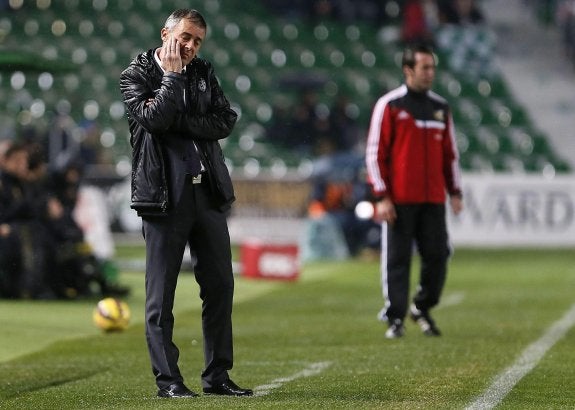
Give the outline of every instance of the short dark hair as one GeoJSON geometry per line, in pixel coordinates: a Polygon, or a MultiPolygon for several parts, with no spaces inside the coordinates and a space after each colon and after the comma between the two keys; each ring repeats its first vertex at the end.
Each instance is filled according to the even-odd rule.
{"type": "Polygon", "coordinates": [[[416,45],[411,45],[405,48],[403,52],[402,61],[402,67],[408,66],[410,68],[414,68],[416,62],[415,57],[416,53],[422,53],[431,55],[435,58],[434,52],[431,47],[423,44],[416,45]]]}
{"type": "Polygon", "coordinates": [[[201,28],[206,29],[207,25],[206,21],[200,12],[194,9],[187,9],[178,9],[171,13],[167,19],[165,23],[164,27],[170,30],[174,27],[183,19],[187,19],[201,28]]]}

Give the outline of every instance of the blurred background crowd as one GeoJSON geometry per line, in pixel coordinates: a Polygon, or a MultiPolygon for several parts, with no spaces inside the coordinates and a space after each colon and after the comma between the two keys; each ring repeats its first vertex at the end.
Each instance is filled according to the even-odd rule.
{"type": "Polygon", "coordinates": [[[85,239],[84,233],[74,216],[83,170],[77,158],[53,168],[48,167],[43,147],[35,141],[14,141],[4,140],[0,148],[0,296],[7,298],[57,299],[72,299],[96,295],[126,295],[129,291],[117,284],[117,271],[111,261],[98,259],[85,239]]]}
{"type": "MultiPolygon", "coordinates": [[[[422,42],[435,46],[441,64],[435,89],[452,103],[462,166],[469,173],[571,173],[572,165],[552,143],[509,90],[493,59],[498,42],[485,11],[486,0],[276,0],[247,2],[236,0],[163,1],[155,0],[57,0],[0,0],[0,141],[2,145],[0,224],[0,295],[4,297],[50,298],[128,291],[117,285],[117,272],[110,260],[95,255],[74,216],[80,186],[95,186],[107,195],[111,217],[108,226],[115,231],[138,230],[129,213],[130,146],[127,123],[117,84],[120,73],[134,55],[160,40],[153,28],[164,23],[158,20],[176,7],[196,7],[204,13],[210,26],[201,55],[213,62],[217,75],[239,118],[234,134],[222,142],[224,156],[238,187],[235,215],[265,213],[242,186],[243,181],[299,180],[305,191],[305,201],[286,210],[290,192],[263,193],[277,204],[275,212],[324,224],[327,217],[342,234],[348,255],[378,254],[380,227],[355,215],[355,205],[366,197],[363,156],[366,131],[372,107],[377,98],[402,82],[398,58],[405,43],[422,42]]],[[[521,0],[519,4],[533,16],[533,24],[558,29],[566,63],[575,62],[575,0],[521,0]]]]}

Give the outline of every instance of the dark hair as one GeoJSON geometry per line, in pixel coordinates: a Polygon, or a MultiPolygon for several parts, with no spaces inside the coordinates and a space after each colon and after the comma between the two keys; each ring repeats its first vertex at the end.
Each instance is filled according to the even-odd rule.
{"type": "Polygon", "coordinates": [[[42,165],[46,163],[45,153],[44,152],[41,145],[34,142],[26,144],[29,158],[29,169],[32,170],[39,168],[42,165]]]}
{"type": "Polygon", "coordinates": [[[426,45],[422,44],[412,45],[405,48],[403,52],[402,61],[402,67],[408,66],[410,68],[414,68],[416,62],[415,57],[416,53],[422,53],[430,55],[435,58],[432,48],[426,45]]]}
{"type": "Polygon", "coordinates": [[[183,19],[187,19],[196,25],[206,30],[207,26],[206,21],[200,12],[194,9],[178,9],[173,12],[169,16],[166,21],[164,27],[170,30],[174,27],[183,19]]]}
{"type": "Polygon", "coordinates": [[[8,159],[17,153],[24,152],[28,153],[27,145],[21,142],[14,142],[9,145],[9,146],[4,153],[4,158],[8,159]]]}

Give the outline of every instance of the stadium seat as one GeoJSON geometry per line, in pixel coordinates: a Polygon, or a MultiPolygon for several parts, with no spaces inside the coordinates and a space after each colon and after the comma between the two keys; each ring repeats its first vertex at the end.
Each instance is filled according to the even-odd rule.
{"type": "MultiPolygon", "coordinates": [[[[297,102],[297,91],[290,79],[310,80],[317,88],[324,104],[329,107],[335,96],[343,92],[352,100],[360,127],[367,128],[372,107],[377,98],[401,83],[400,45],[386,40],[384,31],[366,22],[340,23],[336,21],[317,22],[295,21],[271,14],[262,2],[226,2],[219,0],[206,0],[198,5],[205,13],[209,23],[208,38],[200,54],[213,62],[219,79],[232,104],[242,114],[230,139],[224,148],[225,156],[240,164],[250,158],[262,166],[271,166],[270,158],[280,158],[289,166],[298,166],[302,157],[257,140],[252,152],[237,151],[240,138],[256,124],[262,129],[268,124],[273,106],[280,101],[297,102]]],[[[22,102],[22,109],[28,109],[33,99],[43,99],[47,113],[55,110],[58,103],[66,99],[76,122],[83,121],[85,104],[93,99],[100,107],[97,119],[103,128],[110,127],[118,137],[115,148],[117,156],[122,158],[131,155],[124,136],[128,134],[125,118],[112,107],[120,101],[117,79],[123,69],[136,54],[160,42],[159,30],[167,13],[175,8],[188,6],[188,2],[181,0],[149,0],[97,1],[68,0],[64,1],[24,2],[21,9],[0,17],[0,47],[29,50],[73,62],[78,69],[73,73],[53,73],[53,86],[43,90],[38,84],[38,75],[26,77],[25,89],[14,89],[10,82],[11,73],[1,73],[0,82],[0,112],[13,112],[16,100],[22,102]]],[[[440,67],[436,83],[436,91],[450,100],[457,130],[463,168],[470,170],[520,170],[517,161],[525,161],[525,170],[539,172],[548,163],[560,172],[570,169],[553,150],[545,136],[536,130],[523,109],[510,94],[503,79],[487,69],[486,74],[471,78],[454,69],[451,52],[439,51],[440,67]]],[[[470,64],[491,46],[493,39],[484,33],[475,33],[470,37],[459,31],[447,31],[440,36],[439,41],[454,47],[469,41],[486,45],[482,50],[462,54],[470,64]]]]}

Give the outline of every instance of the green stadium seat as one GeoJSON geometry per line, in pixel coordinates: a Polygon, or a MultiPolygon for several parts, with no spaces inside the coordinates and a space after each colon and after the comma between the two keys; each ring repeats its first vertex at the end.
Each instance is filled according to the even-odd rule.
{"type": "MultiPolygon", "coordinates": [[[[266,126],[272,107],[277,103],[297,103],[299,96],[295,87],[280,88],[281,80],[287,77],[298,78],[312,71],[327,79],[318,91],[327,107],[339,93],[346,93],[354,103],[358,124],[363,128],[367,127],[372,107],[376,99],[402,82],[399,45],[382,41],[382,31],[367,23],[346,24],[332,21],[313,24],[303,21],[290,21],[271,15],[262,2],[226,2],[219,0],[206,0],[197,6],[205,11],[209,24],[208,37],[201,54],[213,62],[219,79],[233,106],[243,113],[224,149],[225,155],[240,166],[246,161],[253,166],[255,160],[261,166],[280,166],[279,158],[290,167],[299,166],[300,157],[256,139],[252,152],[244,152],[237,147],[241,136],[266,126]]],[[[117,136],[117,153],[120,158],[129,155],[126,120],[123,115],[111,115],[120,100],[117,79],[123,69],[136,54],[159,42],[159,30],[168,11],[190,5],[187,0],[142,0],[102,1],[67,0],[41,3],[25,1],[20,11],[0,16],[0,46],[43,52],[57,58],[73,61],[78,69],[75,73],[55,74],[51,89],[40,89],[36,76],[28,77],[24,90],[13,90],[10,85],[10,74],[2,73],[0,88],[3,98],[0,109],[12,112],[17,94],[27,93],[45,101],[46,111],[53,111],[59,102],[67,99],[76,121],[81,122],[86,101],[97,100],[101,125],[111,127],[117,136]],[[53,31],[52,26],[57,19],[65,23],[65,31],[53,31]],[[48,4],[39,9],[38,4],[48,4]]],[[[450,53],[439,52],[440,66],[436,83],[436,91],[450,100],[457,129],[462,165],[466,170],[516,172],[523,167],[528,171],[539,172],[550,164],[560,173],[570,168],[553,150],[545,136],[535,130],[525,112],[508,91],[504,81],[499,75],[486,75],[473,78],[448,68],[450,53]]],[[[440,39],[456,46],[461,39],[461,32],[453,32],[440,39]]],[[[477,41],[489,43],[490,39],[477,35],[477,41]]]]}

